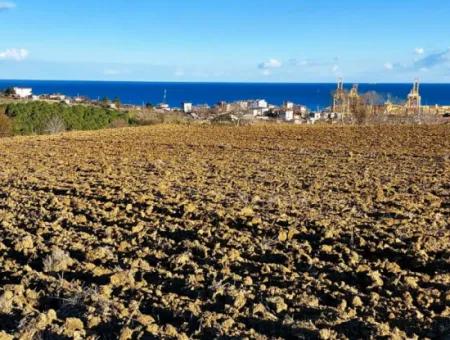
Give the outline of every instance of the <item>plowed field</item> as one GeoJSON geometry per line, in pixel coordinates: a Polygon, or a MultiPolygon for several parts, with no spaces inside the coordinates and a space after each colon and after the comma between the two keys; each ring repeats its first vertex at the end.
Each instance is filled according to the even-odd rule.
{"type": "Polygon", "coordinates": [[[278,338],[335,338],[414,337],[445,338],[450,336],[450,127],[302,127],[273,125],[250,127],[161,126],[63,134],[59,136],[21,137],[0,140],[0,338],[86,339],[211,338],[217,337],[278,338]]]}

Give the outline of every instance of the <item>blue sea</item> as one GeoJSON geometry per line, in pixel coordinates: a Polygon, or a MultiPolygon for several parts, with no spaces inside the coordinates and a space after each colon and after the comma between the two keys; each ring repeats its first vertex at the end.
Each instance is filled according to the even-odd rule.
{"type": "MultiPolygon", "coordinates": [[[[106,97],[112,98],[119,97],[122,103],[141,105],[145,103],[157,104],[163,101],[164,91],[167,90],[167,103],[174,107],[180,107],[182,102],[191,102],[195,104],[204,104],[213,105],[221,101],[229,102],[248,99],[266,99],[270,104],[280,105],[286,101],[291,101],[297,104],[305,105],[311,109],[324,108],[331,105],[331,92],[336,88],[336,84],[317,83],[198,83],[154,82],[117,82],[95,81],[63,81],[19,80],[0,80],[0,90],[11,86],[32,87],[35,94],[61,93],[70,96],[84,96],[94,99],[106,97]]],[[[450,84],[422,84],[420,89],[423,105],[450,105],[450,84]]],[[[404,100],[411,89],[412,84],[359,84],[359,92],[376,91],[387,99],[389,97],[395,100],[404,100]]],[[[351,88],[351,84],[347,84],[347,88],[351,88]]]]}

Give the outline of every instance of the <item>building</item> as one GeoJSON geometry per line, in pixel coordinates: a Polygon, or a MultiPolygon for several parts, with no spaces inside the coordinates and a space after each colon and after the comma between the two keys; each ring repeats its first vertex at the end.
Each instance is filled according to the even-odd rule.
{"type": "Polygon", "coordinates": [[[26,88],[14,87],[13,89],[15,97],[23,99],[28,98],[32,96],[32,88],[26,88]]]}
{"type": "Polygon", "coordinates": [[[50,94],[48,97],[48,99],[56,101],[64,101],[66,100],[66,96],[62,94],[50,94]]]}
{"type": "Polygon", "coordinates": [[[322,118],[321,116],[321,112],[317,112],[319,111],[315,112],[311,112],[309,115],[308,123],[314,124],[314,123],[322,118]]]}
{"type": "Polygon", "coordinates": [[[308,108],[305,106],[301,105],[300,107],[299,105],[297,112],[298,110],[298,114],[302,117],[306,117],[306,116],[308,112],[308,108]]]}
{"type": "Polygon", "coordinates": [[[268,104],[266,100],[262,99],[257,99],[259,100],[254,100],[250,102],[250,105],[249,105],[251,109],[260,108],[268,108],[269,105],[268,104]]]}
{"type": "Polygon", "coordinates": [[[73,99],[74,102],[79,103],[89,102],[89,98],[80,96],[79,95],[74,98],[73,99]]]}
{"type": "Polygon", "coordinates": [[[290,102],[286,102],[284,105],[283,119],[286,121],[293,121],[294,119],[294,103],[290,102]]]}
{"type": "Polygon", "coordinates": [[[283,119],[286,121],[293,121],[294,119],[294,111],[292,110],[285,110],[283,119]]]}
{"type": "Polygon", "coordinates": [[[249,106],[249,102],[247,101],[240,101],[236,102],[236,104],[237,105],[239,109],[243,110],[247,110],[249,106]]]}
{"type": "Polygon", "coordinates": [[[157,108],[158,109],[165,111],[170,111],[170,106],[166,103],[162,103],[158,105],[157,108]]]}
{"type": "Polygon", "coordinates": [[[294,103],[292,102],[285,102],[284,105],[285,109],[288,109],[293,110],[294,108],[294,103]]]}
{"type": "Polygon", "coordinates": [[[250,103],[249,108],[253,116],[261,116],[268,112],[269,110],[269,106],[266,100],[260,99],[249,102],[250,103]]]}
{"type": "Polygon", "coordinates": [[[182,103],[183,112],[186,113],[191,113],[193,109],[193,107],[192,103],[182,103]]]}

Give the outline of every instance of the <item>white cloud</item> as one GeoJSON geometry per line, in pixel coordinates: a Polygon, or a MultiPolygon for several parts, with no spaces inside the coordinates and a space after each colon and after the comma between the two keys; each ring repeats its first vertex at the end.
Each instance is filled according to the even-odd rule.
{"type": "Polygon", "coordinates": [[[0,11],[8,10],[13,9],[16,7],[15,3],[11,2],[0,2],[0,11]]]}
{"type": "Polygon", "coordinates": [[[271,71],[269,69],[265,69],[262,71],[262,75],[266,76],[270,76],[271,75],[271,71]]]}
{"type": "Polygon", "coordinates": [[[393,70],[394,66],[392,63],[388,62],[384,64],[384,68],[387,70],[393,70]]]}
{"type": "Polygon", "coordinates": [[[276,59],[269,59],[268,61],[261,63],[257,66],[261,69],[264,70],[274,69],[282,67],[282,62],[276,59]]]}
{"type": "Polygon", "coordinates": [[[176,77],[183,77],[185,74],[184,70],[180,69],[177,69],[174,74],[176,77]]]}
{"type": "Polygon", "coordinates": [[[416,55],[423,55],[425,53],[425,49],[423,48],[415,48],[415,49],[414,51],[416,55]]]}
{"type": "Polygon", "coordinates": [[[437,66],[448,65],[450,64],[450,48],[447,48],[447,49],[440,51],[435,52],[424,56],[420,59],[419,60],[415,60],[413,67],[416,69],[428,68],[432,68],[437,66]]]}
{"type": "Polygon", "coordinates": [[[113,76],[118,75],[122,73],[120,70],[114,69],[106,69],[103,71],[104,75],[111,76],[113,76]]]}
{"type": "Polygon", "coordinates": [[[4,51],[0,51],[0,60],[10,60],[21,61],[25,59],[29,56],[29,51],[26,49],[21,48],[21,49],[12,48],[4,51]]]}
{"type": "Polygon", "coordinates": [[[445,72],[450,66],[450,48],[440,50],[430,53],[421,48],[417,48],[416,54],[417,56],[410,62],[386,62],[384,65],[384,69],[388,71],[403,72],[427,72],[433,69],[438,70],[445,72]]]}
{"type": "Polygon", "coordinates": [[[297,66],[305,68],[330,68],[332,69],[336,67],[339,67],[339,62],[338,58],[335,58],[331,61],[326,60],[326,61],[321,60],[303,59],[296,59],[294,58],[289,60],[289,65],[292,66],[297,66]]]}
{"type": "Polygon", "coordinates": [[[310,60],[306,59],[302,59],[300,60],[293,58],[289,60],[288,63],[291,66],[302,66],[302,67],[306,66],[310,66],[314,64],[310,60]]]}

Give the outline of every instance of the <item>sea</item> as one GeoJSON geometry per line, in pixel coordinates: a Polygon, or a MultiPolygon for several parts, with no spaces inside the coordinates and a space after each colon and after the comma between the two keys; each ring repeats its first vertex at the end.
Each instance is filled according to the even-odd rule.
{"type": "MultiPolygon", "coordinates": [[[[323,109],[331,105],[331,94],[336,88],[336,84],[330,83],[211,83],[181,82],[139,82],[117,81],[64,81],[34,80],[0,80],[0,90],[11,86],[26,87],[31,87],[36,95],[58,93],[70,96],[84,96],[94,100],[106,97],[113,99],[117,97],[125,104],[141,105],[150,103],[154,105],[163,102],[166,92],[166,102],[172,107],[180,107],[182,102],[190,102],[196,105],[206,104],[210,106],[222,101],[231,102],[239,100],[266,99],[270,104],[279,105],[286,101],[290,101],[300,105],[304,105],[312,110],[323,109]]],[[[412,87],[412,84],[397,84],[365,83],[359,85],[359,92],[375,91],[385,99],[390,99],[395,102],[405,100],[412,87]]],[[[421,84],[422,105],[450,105],[450,84],[421,84]]],[[[353,84],[349,84],[345,87],[350,89],[353,84]]]]}

